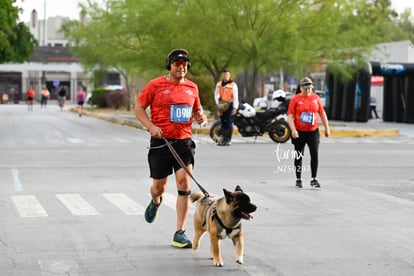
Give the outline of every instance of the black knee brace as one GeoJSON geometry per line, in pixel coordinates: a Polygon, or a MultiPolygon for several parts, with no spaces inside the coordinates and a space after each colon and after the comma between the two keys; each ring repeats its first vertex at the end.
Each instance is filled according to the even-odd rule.
{"type": "Polygon", "coordinates": [[[183,196],[189,196],[191,194],[191,190],[187,191],[184,191],[178,190],[178,195],[183,196]]]}

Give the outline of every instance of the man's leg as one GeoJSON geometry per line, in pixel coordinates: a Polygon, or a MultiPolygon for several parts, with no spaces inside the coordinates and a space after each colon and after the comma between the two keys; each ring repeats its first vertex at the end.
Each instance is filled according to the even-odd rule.
{"type": "MultiPolygon", "coordinates": [[[[192,243],[190,239],[186,236],[185,231],[188,215],[190,204],[189,196],[191,192],[190,189],[190,177],[182,168],[175,171],[178,194],[176,205],[177,221],[176,226],[177,230],[174,234],[172,245],[176,247],[183,248],[192,248],[192,243]]],[[[190,172],[192,171],[192,166],[190,163],[187,167],[190,172]]]]}
{"type": "Polygon", "coordinates": [[[164,193],[166,189],[167,183],[167,179],[169,178],[163,178],[161,179],[153,179],[153,184],[150,190],[151,196],[155,204],[159,204],[161,200],[160,199],[160,198],[164,193]]]}
{"type": "Polygon", "coordinates": [[[167,178],[163,178],[161,179],[153,179],[153,184],[150,190],[151,196],[151,200],[145,211],[145,220],[149,223],[151,223],[155,221],[158,215],[158,209],[160,206],[162,199],[162,194],[165,192],[167,183],[167,178]]]}
{"type": "MultiPolygon", "coordinates": [[[[184,230],[186,225],[189,210],[190,206],[189,194],[190,190],[190,185],[191,177],[186,173],[184,169],[180,169],[175,172],[177,188],[178,193],[176,205],[177,219],[177,230],[184,230]]],[[[192,173],[192,166],[191,164],[186,167],[192,173]]]]}

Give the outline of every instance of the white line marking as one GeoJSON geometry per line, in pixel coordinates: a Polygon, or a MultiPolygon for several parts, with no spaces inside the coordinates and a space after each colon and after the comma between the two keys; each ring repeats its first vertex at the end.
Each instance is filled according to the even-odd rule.
{"type": "Polygon", "coordinates": [[[45,261],[39,260],[41,261],[38,261],[40,267],[41,273],[42,276],[51,276],[62,275],[60,276],[68,275],[75,276],[80,275],[80,270],[78,265],[75,261],[71,260],[43,260],[45,261]]]}
{"type": "Polygon", "coordinates": [[[162,204],[164,204],[174,210],[176,209],[176,201],[177,197],[172,195],[168,193],[165,193],[163,196],[163,200],[162,204]]]}
{"type": "Polygon", "coordinates": [[[259,194],[254,192],[248,192],[250,198],[252,203],[262,208],[276,212],[281,214],[290,216],[295,215],[299,215],[300,213],[289,208],[277,202],[259,194]]]}
{"type": "Polygon", "coordinates": [[[103,196],[117,207],[124,213],[127,215],[143,215],[144,213],[144,208],[132,199],[125,194],[121,193],[107,193],[103,194],[103,196]]]}
{"type": "Polygon", "coordinates": [[[20,180],[19,175],[19,170],[16,168],[12,168],[11,171],[13,181],[13,185],[16,192],[21,192],[23,191],[23,187],[20,180]]]}
{"type": "Polygon", "coordinates": [[[386,194],[381,193],[377,192],[363,191],[361,191],[365,194],[372,197],[396,204],[403,205],[407,206],[412,207],[414,206],[414,202],[410,200],[400,198],[386,194]]]}
{"type": "Polygon", "coordinates": [[[78,194],[57,194],[56,196],[69,210],[73,215],[78,216],[87,216],[100,215],[98,211],[93,207],[84,199],[78,194]]]}
{"type": "Polygon", "coordinates": [[[121,143],[130,143],[130,141],[126,139],[118,137],[114,137],[113,139],[118,142],[121,143]]]}
{"type": "Polygon", "coordinates": [[[36,198],[32,195],[22,195],[18,196],[12,196],[11,198],[17,210],[21,217],[47,217],[48,215],[47,213],[36,198]]]}
{"type": "Polygon", "coordinates": [[[84,143],[84,141],[78,138],[67,138],[68,141],[74,144],[79,144],[84,143]]]}

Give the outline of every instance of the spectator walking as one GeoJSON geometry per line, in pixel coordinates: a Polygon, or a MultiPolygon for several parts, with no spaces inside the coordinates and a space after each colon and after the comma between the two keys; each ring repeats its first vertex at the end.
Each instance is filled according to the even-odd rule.
{"type": "Polygon", "coordinates": [[[35,95],[35,91],[31,86],[27,91],[27,101],[28,109],[29,111],[33,111],[33,106],[35,95]]]}
{"type": "Polygon", "coordinates": [[[41,92],[41,106],[42,108],[46,108],[48,99],[50,98],[50,93],[46,86],[44,87],[43,88],[41,92]]]}
{"type": "Polygon", "coordinates": [[[61,88],[58,93],[58,100],[59,106],[61,111],[64,111],[66,107],[65,108],[66,94],[66,89],[65,87],[61,87],[61,88]]]}
{"type": "Polygon", "coordinates": [[[373,119],[372,118],[378,119],[379,118],[378,114],[376,110],[377,102],[375,97],[371,96],[370,99],[370,108],[369,119],[373,119]]]}
{"type": "Polygon", "coordinates": [[[86,95],[85,90],[84,92],[83,88],[81,88],[78,90],[77,97],[78,111],[79,117],[81,117],[83,112],[83,106],[85,101],[86,95]]]}

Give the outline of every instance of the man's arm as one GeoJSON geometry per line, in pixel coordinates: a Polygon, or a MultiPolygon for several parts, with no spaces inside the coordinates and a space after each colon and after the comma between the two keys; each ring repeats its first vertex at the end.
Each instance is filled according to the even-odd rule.
{"type": "Polygon", "coordinates": [[[157,138],[162,138],[163,136],[161,129],[153,124],[149,118],[146,112],[146,107],[143,106],[137,102],[134,109],[135,114],[137,119],[147,128],[150,133],[151,136],[157,138]]]}

